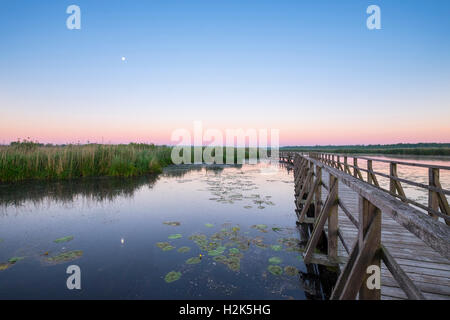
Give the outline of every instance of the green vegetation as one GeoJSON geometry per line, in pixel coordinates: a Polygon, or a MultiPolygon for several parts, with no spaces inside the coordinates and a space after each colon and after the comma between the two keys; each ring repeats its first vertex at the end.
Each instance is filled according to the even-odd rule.
{"type": "Polygon", "coordinates": [[[181,272],[172,271],[167,274],[166,275],[164,279],[166,283],[171,283],[180,279],[182,274],[181,273],[181,272]]]}
{"type": "MultiPolygon", "coordinates": [[[[70,179],[84,177],[97,177],[101,176],[120,177],[129,177],[162,172],[162,168],[172,163],[172,147],[166,146],[158,146],[151,144],[139,144],[135,143],[116,145],[90,144],[80,145],[46,145],[28,140],[18,141],[6,146],[0,146],[0,182],[15,182],[34,179],[43,180],[70,179]]],[[[237,163],[237,155],[240,150],[244,152],[246,160],[255,154],[248,148],[232,148],[234,157],[234,163],[237,163]]],[[[226,163],[226,146],[223,151],[223,163],[226,163]]],[[[191,151],[192,164],[194,161],[194,146],[191,151]]],[[[259,150],[256,150],[257,155],[259,159],[259,150]]]]}
{"type": "Polygon", "coordinates": [[[0,146],[0,182],[13,182],[30,179],[50,180],[55,179],[70,179],[79,177],[102,176],[122,176],[126,177],[161,172],[163,167],[171,163],[171,148],[166,146],[160,146],[141,144],[115,145],[100,145],[96,144],[82,145],[48,146],[25,140],[26,141],[13,143],[9,146],[0,146]]]}
{"type": "Polygon", "coordinates": [[[61,263],[75,260],[79,258],[83,255],[83,251],[79,250],[75,250],[73,251],[65,252],[52,257],[47,258],[47,260],[48,262],[58,264],[56,263],[61,263]]]}
{"type": "Polygon", "coordinates": [[[422,143],[412,144],[398,143],[400,144],[380,145],[350,145],[334,146],[330,145],[326,146],[292,146],[280,148],[280,151],[289,151],[312,152],[326,152],[331,153],[354,154],[362,153],[377,154],[408,155],[437,155],[450,156],[450,143],[422,143]]]}
{"type": "Polygon", "coordinates": [[[60,238],[59,238],[53,241],[53,242],[57,243],[61,243],[70,241],[74,239],[74,237],[72,236],[68,236],[60,238]]]}
{"type": "Polygon", "coordinates": [[[283,269],[279,266],[273,265],[269,265],[268,267],[268,271],[272,274],[277,276],[282,274],[283,273],[283,269]]]}
{"type": "Polygon", "coordinates": [[[199,257],[191,257],[193,258],[188,258],[190,259],[186,260],[186,264],[197,264],[201,262],[201,258],[199,257]]]}

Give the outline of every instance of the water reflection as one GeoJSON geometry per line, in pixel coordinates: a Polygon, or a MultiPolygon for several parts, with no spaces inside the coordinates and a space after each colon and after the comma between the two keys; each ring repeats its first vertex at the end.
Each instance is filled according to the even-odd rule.
{"type": "Polygon", "coordinates": [[[304,265],[301,258],[293,204],[293,175],[282,167],[269,169],[265,164],[238,166],[181,166],[167,168],[162,175],[123,179],[87,179],[46,183],[25,183],[0,187],[0,205],[3,211],[0,226],[0,268],[1,298],[73,298],[75,293],[78,298],[151,299],[323,299],[321,278],[313,277],[314,267],[304,265]],[[84,290],[78,294],[65,289],[65,268],[70,264],[78,264],[83,271],[84,290]],[[9,262],[14,257],[22,258],[14,263],[9,262]]]}
{"type": "MultiPolygon", "coordinates": [[[[213,172],[218,175],[228,166],[179,165],[181,166],[171,166],[165,169],[162,175],[149,175],[129,178],[117,177],[88,178],[58,181],[31,181],[12,184],[0,184],[0,214],[6,214],[8,206],[18,208],[31,204],[35,206],[39,206],[50,201],[57,203],[67,204],[79,200],[80,197],[89,202],[113,202],[116,197],[132,198],[138,190],[144,187],[151,189],[158,180],[162,177],[169,177],[182,178],[191,172],[200,172],[204,170],[207,172],[213,172]]],[[[239,169],[242,166],[231,166],[239,169]]]]}
{"type": "Polygon", "coordinates": [[[152,188],[155,183],[159,178],[157,175],[148,175],[150,176],[127,178],[94,178],[78,179],[67,181],[41,182],[43,181],[0,185],[0,206],[2,215],[7,212],[7,207],[21,207],[26,204],[41,205],[45,202],[51,201],[57,203],[68,203],[76,201],[81,197],[89,201],[96,202],[101,202],[112,201],[118,197],[132,198],[137,190],[145,186],[152,188]]]}

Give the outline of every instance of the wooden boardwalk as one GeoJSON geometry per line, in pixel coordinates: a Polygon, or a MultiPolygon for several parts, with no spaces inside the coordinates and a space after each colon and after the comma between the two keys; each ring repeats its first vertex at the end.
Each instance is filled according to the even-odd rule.
{"type": "Polygon", "coordinates": [[[381,173],[372,171],[372,160],[367,160],[368,170],[361,169],[355,157],[353,165],[349,165],[345,156],[345,162],[335,161],[333,156],[320,154],[310,155],[294,154],[280,154],[280,160],[294,167],[296,205],[299,223],[311,225],[311,234],[306,247],[304,257],[306,263],[316,263],[340,267],[340,275],[332,294],[332,299],[427,299],[450,300],[450,227],[448,203],[445,196],[449,191],[441,188],[439,181],[439,170],[450,170],[446,167],[430,167],[430,185],[425,185],[399,178],[396,174],[397,163],[390,163],[390,174],[385,176],[391,179],[390,190],[384,190],[378,184],[376,175],[381,173]],[[406,197],[400,182],[413,184],[426,189],[429,193],[429,206],[424,206],[406,197]],[[381,290],[369,290],[365,285],[367,278],[367,266],[379,265],[381,272],[381,290]],[[326,236],[328,253],[318,253],[316,247],[322,234],[326,236]],[[366,182],[362,176],[360,169],[366,172],[368,177],[366,182]]]}
{"type": "MultiPolygon", "coordinates": [[[[382,227],[381,242],[389,251],[401,267],[414,282],[421,291],[426,299],[450,299],[450,261],[442,256],[427,245],[420,239],[400,225],[388,215],[382,215],[382,227]]],[[[407,299],[406,295],[386,267],[382,264],[381,293],[381,299],[407,299]]],[[[339,227],[346,242],[350,248],[357,239],[358,234],[358,230],[340,207],[339,210],[339,227]]],[[[358,194],[345,185],[341,185],[339,191],[339,197],[356,220],[358,219],[358,194]]],[[[341,241],[339,242],[338,251],[338,256],[349,257],[341,241]]],[[[322,178],[325,183],[328,184],[328,175],[323,173],[322,178]]],[[[327,194],[326,189],[322,195],[322,200],[325,201],[327,194]]],[[[341,264],[341,270],[345,265],[341,264]]]]}

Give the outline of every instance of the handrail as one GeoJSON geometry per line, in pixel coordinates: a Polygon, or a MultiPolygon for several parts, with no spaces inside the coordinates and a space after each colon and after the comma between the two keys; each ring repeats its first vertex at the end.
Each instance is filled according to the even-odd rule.
{"type": "MultiPolygon", "coordinates": [[[[450,224],[450,209],[446,195],[450,195],[450,190],[444,189],[441,185],[439,177],[439,170],[450,170],[450,166],[446,166],[386,160],[347,154],[339,154],[311,152],[309,156],[339,170],[352,174],[351,169],[353,170],[353,176],[378,188],[387,192],[397,198],[427,212],[431,216],[436,219],[442,218],[448,226],[450,224]],[[397,165],[411,166],[418,167],[427,168],[429,172],[429,181],[428,185],[399,177],[397,173],[397,165]],[[402,183],[417,187],[428,193],[428,204],[424,205],[416,200],[407,197],[403,188],[402,183]],[[373,170],[373,162],[379,162],[389,164],[390,173],[388,174],[373,170]],[[389,179],[389,189],[380,186],[377,179],[377,176],[389,179]],[[358,159],[367,160],[367,169],[358,165],[358,159]],[[353,165],[348,162],[348,157],[353,158],[353,165]],[[367,173],[367,180],[364,179],[361,172],[367,173]],[[344,163],[339,159],[344,156],[344,163]]],[[[287,153],[281,151],[280,156],[287,153]]],[[[300,154],[305,155],[305,153],[300,154]]]]}
{"type": "Polygon", "coordinates": [[[393,162],[400,165],[413,166],[418,167],[429,168],[433,168],[445,170],[450,170],[450,166],[446,166],[429,164],[415,163],[413,162],[397,161],[380,159],[362,156],[358,156],[353,154],[349,154],[329,153],[323,153],[319,152],[318,154],[331,155],[348,157],[361,159],[364,160],[369,160],[379,162],[387,163],[391,163],[393,162]]]}
{"type": "MultiPolygon", "coordinates": [[[[343,262],[342,257],[337,256],[337,242],[341,241],[349,255],[344,268],[341,272],[331,297],[333,299],[353,299],[359,294],[359,299],[380,299],[380,290],[368,290],[363,284],[367,275],[365,271],[368,266],[379,265],[383,261],[407,296],[412,299],[423,299],[423,295],[400,267],[381,242],[381,234],[382,230],[381,215],[388,214],[394,220],[444,257],[450,260],[450,227],[436,219],[436,216],[429,216],[409,204],[411,200],[406,197],[398,179],[391,179],[391,191],[379,187],[375,176],[368,176],[368,183],[363,179],[356,161],[353,174],[346,162],[335,161],[334,157],[321,155],[315,153],[307,155],[289,152],[281,152],[280,157],[281,161],[294,165],[294,175],[297,212],[299,223],[311,223],[312,218],[314,226],[304,252],[304,262],[309,263],[319,260],[323,262],[324,258],[317,255],[315,250],[326,223],[328,221],[327,233],[328,251],[326,263],[330,264],[343,262]],[[359,198],[359,219],[350,219],[358,230],[358,237],[350,252],[338,225],[338,206],[342,209],[347,216],[351,215],[338,196],[338,187],[341,182],[356,193],[359,198]],[[326,186],[322,181],[322,172],[327,172],[331,178],[326,186]],[[321,192],[322,188],[327,190],[326,200],[322,201],[321,192]],[[313,214],[314,218],[309,217],[313,214]]],[[[439,215],[448,214],[445,210],[444,195],[440,190],[439,175],[435,173],[438,168],[432,167],[430,171],[430,197],[432,201],[437,200],[440,210],[439,215]]],[[[391,165],[391,176],[396,177],[396,167],[391,165]]],[[[374,174],[373,170],[367,174],[374,174]]]]}

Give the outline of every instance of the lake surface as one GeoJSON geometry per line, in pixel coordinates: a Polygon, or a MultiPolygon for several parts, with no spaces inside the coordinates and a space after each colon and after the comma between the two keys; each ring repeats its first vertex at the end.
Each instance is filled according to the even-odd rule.
{"type": "MultiPolygon", "coordinates": [[[[260,163],[256,165],[209,167],[168,167],[161,175],[125,179],[109,178],[85,179],[47,183],[33,182],[0,186],[0,299],[31,298],[48,299],[262,299],[321,299],[327,296],[327,280],[318,275],[318,266],[304,264],[299,250],[302,239],[295,225],[293,174],[283,166],[260,163]],[[66,269],[70,264],[81,267],[81,290],[68,290],[66,269]],[[13,263],[8,261],[12,258],[19,258],[13,263]]],[[[427,184],[428,174],[426,169],[413,167],[399,167],[399,176],[427,184]]],[[[425,204],[427,192],[404,185],[407,195],[425,204]]],[[[414,159],[410,158],[401,160],[449,166],[449,160],[414,159]]],[[[447,190],[450,186],[450,173],[441,171],[441,183],[447,190]]],[[[389,173],[388,164],[374,163],[374,171],[389,173]]],[[[380,184],[386,187],[388,182],[379,177],[380,184]]],[[[364,168],[364,160],[359,163],[364,168]]],[[[401,159],[380,157],[384,159],[401,159]]]]}
{"type": "Polygon", "coordinates": [[[162,175],[123,179],[102,178],[48,183],[25,183],[0,187],[0,263],[3,267],[0,273],[0,298],[39,298],[172,299],[291,299],[322,298],[320,290],[308,288],[314,269],[304,266],[298,246],[300,238],[295,223],[292,171],[278,165],[274,167],[262,163],[237,167],[200,167],[191,168],[168,167],[162,175]],[[68,290],[66,286],[66,267],[77,264],[81,270],[81,290],[68,290]],[[14,263],[7,263],[13,257],[20,258],[14,263]]]}

